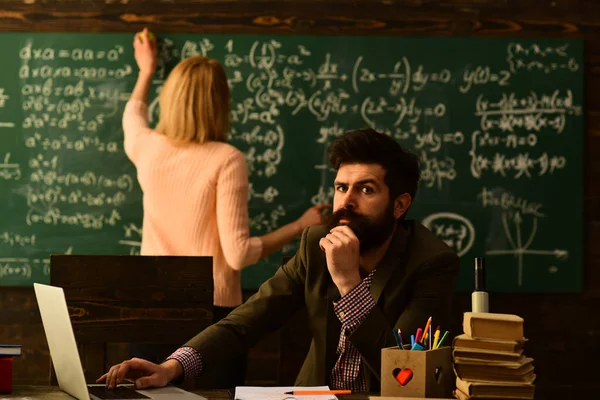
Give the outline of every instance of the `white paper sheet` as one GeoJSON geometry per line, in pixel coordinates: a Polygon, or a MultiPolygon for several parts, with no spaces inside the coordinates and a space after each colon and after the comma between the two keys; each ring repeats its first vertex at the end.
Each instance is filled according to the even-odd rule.
{"type": "Polygon", "coordinates": [[[235,400],[282,400],[286,399],[291,400],[295,399],[302,400],[335,400],[338,398],[334,395],[311,395],[307,396],[301,395],[287,395],[284,393],[296,390],[330,390],[329,386],[299,387],[264,387],[242,386],[240,387],[236,387],[235,392],[235,400]]]}

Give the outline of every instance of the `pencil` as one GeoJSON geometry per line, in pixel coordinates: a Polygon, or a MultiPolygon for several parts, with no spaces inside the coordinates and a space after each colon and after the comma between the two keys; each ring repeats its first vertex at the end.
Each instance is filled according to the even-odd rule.
{"type": "Polygon", "coordinates": [[[429,329],[429,333],[428,337],[429,343],[429,350],[433,350],[432,347],[432,327],[430,324],[429,329]]]}
{"type": "MultiPolygon", "coordinates": [[[[401,329],[398,329],[397,332],[400,342],[402,345],[403,346],[403,340],[401,332],[401,329]]],[[[404,349],[403,347],[401,348],[404,349]]]]}
{"type": "Polygon", "coordinates": [[[399,338],[398,333],[396,330],[392,329],[392,332],[396,341],[397,344],[400,349],[403,349],[402,342],[401,344],[401,339],[399,338]]]}
{"type": "Polygon", "coordinates": [[[425,334],[429,332],[429,328],[431,324],[432,320],[432,318],[431,316],[429,317],[424,330],[423,331],[423,336],[421,341],[424,345],[425,343],[425,334]]]}
{"type": "Polygon", "coordinates": [[[437,345],[436,349],[442,346],[449,333],[448,331],[445,331],[437,345]]]}
{"type": "Polygon", "coordinates": [[[440,336],[440,332],[441,332],[439,329],[435,331],[434,336],[434,340],[432,349],[436,349],[437,348],[440,336]]]}
{"type": "Polygon", "coordinates": [[[335,395],[350,394],[353,392],[350,390],[293,390],[295,391],[286,392],[283,394],[292,395],[328,395],[330,394],[335,395]]]}

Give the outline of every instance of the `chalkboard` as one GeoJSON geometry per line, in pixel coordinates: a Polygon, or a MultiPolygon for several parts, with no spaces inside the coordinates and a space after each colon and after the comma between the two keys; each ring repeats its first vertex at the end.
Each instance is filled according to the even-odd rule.
{"type": "MultiPolygon", "coordinates": [[[[490,291],[568,292],[581,290],[583,255],[583,115],[582,41],[558,39],[484,38],[431,38],[172,34],[159,37],[160,61],[151,94],[150,113],[154,124],[158,115],[156,95],[169,71],[181,58],[200,53],[220,60],[227,70],[232,90],[231,142],[245,153],[250,176],[249,204],[252,234],[263,234],[298,217],[309,205],[333,200],[333,173],[326,164],[326,149],[331,140],[347,130],[371,126],[392,136],[422,157],[422,180],[410,217],[420,220],[462,256],[458,290],[472,289],[473,258],[486,256],[490,291]]],[[[79,34],[7,33],[0,35],[3,52],[0,85],[0,285],[29,285],[33,282],[48,282],[49,254],[135,254],[139,252],[142,214],[141,196],[135,169],[123,153],[121,115],[136,78],[130,34],[79,34]]],[[[298,242],[243,272],[244,288],[254,289],[275,272],[282,255],[293,253],[298,242]]]]}

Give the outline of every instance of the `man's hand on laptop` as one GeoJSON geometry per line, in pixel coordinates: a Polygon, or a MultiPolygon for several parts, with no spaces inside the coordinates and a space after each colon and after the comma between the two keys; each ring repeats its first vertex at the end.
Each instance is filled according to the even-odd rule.
{"type": "Polygon", "coordinates": [[[140,389],[165,386],[170,382],[183,376],[183,369],[181,365],[178,361],[172,359],[166,361],[160,365],[151,362],[140,358],[133,358],[119,364],[112,366],[109,371],[98,379],[96,383],[106,383],[107,389],[113,389],[119,384],[127,381],[135,384],[136,389],[140,389]]]}

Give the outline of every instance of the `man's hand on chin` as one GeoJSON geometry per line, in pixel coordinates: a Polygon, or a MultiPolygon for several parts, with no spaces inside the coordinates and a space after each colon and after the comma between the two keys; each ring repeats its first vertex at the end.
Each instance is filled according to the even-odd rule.
{"type": "Polygon", "coordinates": [[[326,254],[327,266],[333,281],[342,296],[347,294],[361,282],[360,271],[359,273],[360,242],[350,227],[343,225],[335,227],[324,237],[320,240],[319,244],[321,248],[326,254]]]}

